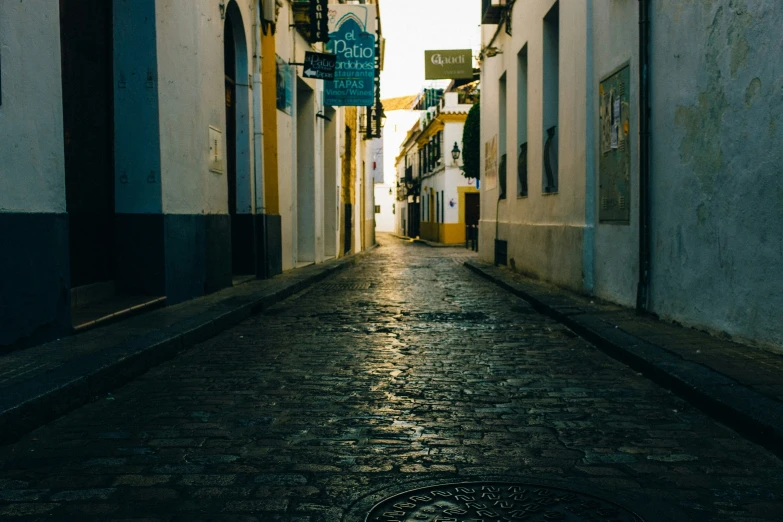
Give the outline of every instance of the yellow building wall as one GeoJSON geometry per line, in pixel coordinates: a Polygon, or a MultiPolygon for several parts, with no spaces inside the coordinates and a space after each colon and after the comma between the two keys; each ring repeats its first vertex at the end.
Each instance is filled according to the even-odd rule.
{"type": "MultiPolygon", "coordinates": [[[[468,186],[457,187],[459,204],[458,223],[436,223],[434,213],[435,202],[434,197],[430,203],[430,213],[429,220],[420,222],[420,238],[430,241],[446,244],[457,244],[464,243],[466,238],[465,223],[465,194],[470,193],[479,193],[479,190],[474,187],[468,186]]],[[[431,197],[426,195],[423,197],[431,197]]]]}
{"type": "Polygon", "coordinates": [[[262,58],[262,101],[264,138],[263,142],[264,162],[264,201],[266,214],[275,215],[280,215],[278,168],[278,146],[276,94],[277,77],[276,70],[276,53],[275,36],[271,28],[268,28],[266,34],[261,30],[262,58]]]}

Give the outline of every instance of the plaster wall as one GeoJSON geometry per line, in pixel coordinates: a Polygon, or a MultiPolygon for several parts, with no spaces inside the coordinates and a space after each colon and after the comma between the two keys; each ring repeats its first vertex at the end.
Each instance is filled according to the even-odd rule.
{"type": "MultiPolygon", "coordinates": [[[[364,228],[363,232],[364,236],[364,241],[362,245],[362,250],[366,249],[375,244],[375,215],[374,213],[375,201],[374,197],[375,193],[375,184],[372,177],[369,173],[369,168],[364,181],[364,228]]],[[[369,163],[371,167],[371,161],[369,163]]]]}
{"type": "MultiPolygon", "coordinates": [[[[282,270],[289,270],[295,267],[296,231],[295,207],[296,193],[296,179],[295,162],[296,154],[295,123],[294,116],[277,109],[278,141],[278,159],[279,199],[281,222],[282,248],[282,270]]],[[[286,4],[280,9],[277,26],[276,39],[276,52],[279,57],[286,62],[293,61],[293,39],[298,38],[297,46],[305,45],[303,40],[290,25],[292,21],[291,6],[286,4]]],[[[294,97],[296,92],[296,78],[290,78],[294,91],[294,97]]],[[[292,107],[296,107],[295,99],[292,107]]]]}
{"type": "Polygon", "coordinates": [[[374,189],[374,205],[380,206],[381,213],[374,213],[375,225],[376,232],[393,232],[396,213],[396,192],[392,185],[384,184],[375,184],[374,189]]]}
{"type": "Polygon", "coordinates": [[[384,138],[375,138],[364,142],[366,147],[365,155],[367,159],[368,177],[368,181],[372,181],[372,183],[384,183],[384,138]]]}
{"type": "MultiPolygon", "coordinates": [[[[395,168],[395,163],[398,156],[404,139],[412,125],[419,120],[419,111],[408,110],[386,111],[387,118],[383,131],[384,155],[383,153],[384,167],[384,183],[391,184],[396,182],[397,172],[395,168]]],[[[403,167],[403,178],[404,176],[404,165],[403,167]]]]}
{"type": "Polygon", "coordinates": [[[652,7],[651,98],[652,106],[652,259],[651,310],[687,324],[699,325],[780,348],[783,344],[780,318],[783,314],[783,234],[783,183],[779,175],[783,158],[783,34],[783,7],[778,0],[706,0],[690,2],[653,2],[652,7]]]}
{"type": "MultiPolygon", "coordinates": [[[[530,0],[515,5],[512,22],[513,35],[509,37],[502,28],[492,45],[503,52],[493,57],[485,56],[482,63],[481,140],[481,164],[483,169],[485,158],[484,143],[501,133],[499,126],[499,81],[506,74],[506,150],[498,150],[498,163],[502,154],[508,154],[506,200],[498,200],[499,188],[488,188],[483,173],[481,185],[480,259],[493,262],[496,219],[499,239],[507,240],[509,264],[519,271],[545,278],[556,284],[581,291],[583,287],[582,260],[582,239],[585,225],[586,97],[587,92],[585,34],[587,7],[583,0],[559,0],[559,34],[558,175],[559,185],[557,194],[544,194],[542,185],[544,138],[543,20],[555,3],[551,0],[530,0]],[[526,43],[528,60],[527,140],[528,146],[528,197],[517,198],[518,112],[518,54],[526,43]]],[[[498,27],[485,24],[482,28],[482,43],[487,45],[498,27]]]]}
{"type": "Polygon", "coordinates": [[[32,0],[25,2],[0,2],[0,54],[2,58],[2,87],[0,111],[0,212],[47,213],[62,213],[66,210],[63,128],[59,16],[58,3],[47,0],[32,0]]]}
{"type": "MultiPolygon", "coordinates": [[[[401,235],[405,235],[406,232],[405,227],[405,222],[407,219],[407,198],[402,201],[396,201],[396,212],[394,218],[394,233],[401,235]]],[[[404,178],[404,158],[402,158],[395,165],[397,179],[401,185],[404,178]]]]}
{"type": "MultiPolygon", "coordinates": [[[[419,111],[407,110],[386,111],[387,119],[383,130],[384,142],[384,182],[395,188],[394,195],[395,199],[397,182],[404,179],[404,157],[397,164],[397,159],[401,152],[401,146],[411,126],[419,120],[419,111]]],[[[392,201],[395,206],[392,229],[394,233],[402,235],[404,233],[403,222],[407,217],[407,201],[392,201]]],[[[379,221],[377,230],[382,231],[379,221]]],[[[382,214],[385,210],[382,205],[382,214]]]]}
{"type": "Polygon", "coordinates": [[[302,79],[297,79],[296,105],[296,143],[297,149],[295,166],[296,170],[296,230],[297,242],[295,263],[318,262],[323,259],[323,221],[322,217],[323,201],[323,149],[322,128],[316,117],[317,108],[315,100],[316,94],[312,87],[302,79]]]}
{"type": "Polygon", "coordinates": [[[587,181],[593,184],[592,191],[594,195],[599,193],[600,176],[599,167],[600,158],[599,131],[599,86],[602,81],[624,66],[629,65],[630,78],[629,93],[630,117],[628,138],[630,149],[630,224],[602,224],[598,222],[599,210],[599,198],[595,195],[588,203],[593,205],[596,225],[595,244],[592,250],[594,257],[594,294],[617,303],[629,306],[635,306],[638,277],[639,185],[638,181],[639,167],[638,151],[639,147],[638,50],[638,2],[615,2],[593,1],[592,33],[593,43],[593,54],[587,58],[593,60],[593,95],[589,101],[589,108],[594,116],[590,144],[594,152],[594,179],[587,181]]]}
{"type": "Polygon", "coordinates": [[[460,218],[459,198],[458,187],[468,185],[468,181],[462,174],[460,167],[463,161],[462,154],[455,163],[451,152],[455,142],[456,142],[461,151],[462,147],[462,138],[464,126],[463,122],[448,123],[444,126],[442,151],[445,168],[443,187],[438,190],[445,190],[444,195],[445,204],[444,217],[444,223],[458,223],[460,218]],[[448,204],[452,199],[455,203],[453,207],[448,204]]]}
{"type": "MultiPolygon", "coordinates": [[[[225,23],[215,2],[208,0],[184,3],[171,0],[157,0],[156,6],[160,117],[161,170],[164,212],[184,214],[224,214],[228,212],[225,96],[223,44],[225,23]],[[209,171],[209,126],[220,128],[223,148],[223,174],[209,171]]],[[[227,8],[231,12],[236,5],[243,25],[235,27],[235,38],[246,49],[237,53],[237,130],[237,205],[239,213],[249,213],[252,207],[250,165],[252,151],[250,117],[252,112],[248,73],[251,66],[253,9],[250,0],[236,0],[227,8]]]]}
{"type": "Polygon", "coordinates": [[[337,257],[339,241],[338,235],[339,231],[339,220],[340,168],[339,152],[340,148],[340,129],[342,125],[342,111],[329,107],[325,107],[324,112],[328,119],[324,124],[324,181],[323,196],[324,218],[324,259],[337,257]]]}
{"type": "MultiPolygon", "coordinates": [[[[356,173],[354,191],[355,197],[353,252],[361,252],[365,246],[365,238],[364,233],[368,215],[366,207],[367,201],[367,188],[366,180],[367,176],[366,153],[366,148],[362,133],[360,131],[363,111],[359,110],[357,113],[356,133],[354,150],[356,151],[355,157],[356,173]]],[[[372,190],[372,184],[370,181],[370,190],[372,190]]]]}

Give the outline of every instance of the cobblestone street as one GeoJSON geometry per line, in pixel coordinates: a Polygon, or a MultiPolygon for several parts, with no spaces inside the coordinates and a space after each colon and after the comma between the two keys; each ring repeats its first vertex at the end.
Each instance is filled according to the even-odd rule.
{"type": "MultiPolygon", "coordinates": [[[[553,485],[586,492],[633,509],[646,520],[783,520],[783,463],[769,452],[749,442],[639,374],[607,356],[565,328],[461,266],[471,253],[461,248],[435,248],[383,236],[380,247],[354,265],[154,369],[124,387],[0,449],[0,520],[198,520],[337,522],[361,515],[364,498],[376,492],[379,498],[419,486],[486,480],[553,485]]],[[[517,519],[486,516],[484,522],[517,519]]]]}

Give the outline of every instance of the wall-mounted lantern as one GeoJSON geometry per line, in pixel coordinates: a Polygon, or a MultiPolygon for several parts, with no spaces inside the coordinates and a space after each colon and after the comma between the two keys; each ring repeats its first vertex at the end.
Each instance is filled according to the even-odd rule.
{"type": "Polygon", "coordinates": [[[454,161],[455,166],[460,156],[461,151],[460,150],[456,141],[455,140],[453,149],[451,150],[451,154],[454,161]]]}

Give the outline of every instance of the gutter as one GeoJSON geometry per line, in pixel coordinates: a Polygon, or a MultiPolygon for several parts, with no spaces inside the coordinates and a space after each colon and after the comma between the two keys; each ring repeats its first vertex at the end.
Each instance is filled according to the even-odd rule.
{"type": "Polygon", "coordinates": [[[649,99],[650,95],[649,76],[650,23],[649,16],[650,0],[639,0],[639,112],[640,116],[639,173],[639,277],[637,289],[636,311],[639,315],[648,311],[649,301],[650,271],[650,260],[651,256],[650,247],[650,191],[649,187],[650,171],[650,120],[649,99]]]}
{"type": "Polygon", "coordinates": [[[585,225],[583,234],[582,267],[583,279],[582,283],[583,291],[586,295],[592,295],[594,290],[596,209],[596,168],[597,164],[595,142],[596,144],[596,123],[595,116],[597,112],[595,105],[596,97],[594,59],[594,26],[593,22],[594,10],[593,0],[586,0],[586,75],[587,79],[586,100],[587,107],[586,116],[586,138],[585,205],[585,225]]]}
{"type": "Polygon", "coordinates": [[[265,215],[264,194],[263,148],[263,120],[261,74],[261,37],[262,25],[261,0],[257,0],[255,4],[255,17],[253,31],[255,47],[255,59],[253,65],[253,106],[254,182],[253,187],[255,214],[252,221],[253,226],[256,274],[268,277],[267,263],[264,263],[262,274],[258,273],[259,258],[262,251],[266,250],[261,248],[259,244],[258,223],[258,215],[265,215]]]}

